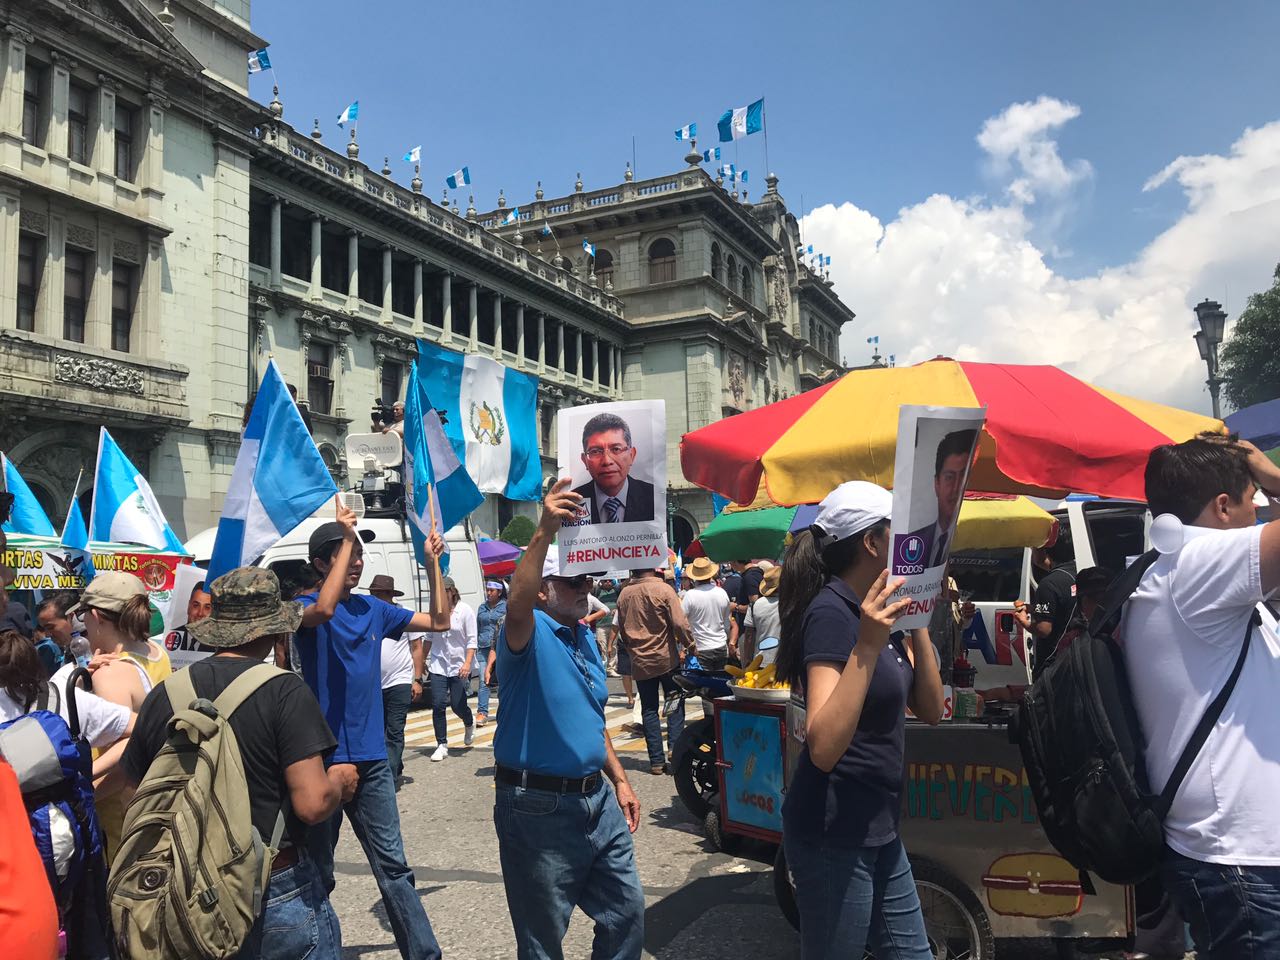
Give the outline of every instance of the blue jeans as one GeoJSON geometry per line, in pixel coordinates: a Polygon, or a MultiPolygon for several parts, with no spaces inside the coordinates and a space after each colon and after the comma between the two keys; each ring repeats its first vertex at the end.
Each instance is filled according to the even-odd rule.
{"type": "MultiPolygon", "coordinates": [[[[671,673],[635,682],[641,703],[643,727],[651,766],[661,766],[666,762],[663,749],[659,695],[659,685],[664,693],[679,692],[671,673]]],[[[668,748],[673,749],[683,731],[685,716],[684,704],[682,700],[667,720],[668,748]]]]}
{"type": "Polygon", "coordinates": [[[406,863],[392,773],[388,760],[356,762],[360,780],[353,799],[325,823],[314,825],[309,832],[310,852],[327,891],[334,890],[334,853],[345,813],[364,851],[377,883],[396,943],[404,960],[439,960],[441,952],[415,886],[415,877],[406,863]]]}
{"type": "Polygon", "coordinates": [[[438,744],[445,744],[447,740],[447,709],[451,706],[454,713],[468,726],[473,725],[474,719],[467,701],[467,688],[469,681],[455,675],[447,675],[431,672],[430,678],[433,708],[433,727],[438,744]]]}
{"type": "Polygon", "coordinates": [[[265,895],[263,911],[252,928],[237,957],[243,960],[340,960],[342,951],[339,923],[331,907],[319,872],[314,862],[304,857],[299,862],[270,876],[265,895]]]}
{"type": "Polygon", "coordinates": [[[388,759],[394,777],[398,779],[403,774],[403,760],[405,725],[412,698],[412,684],[400,684],[382,689],[382,696],[384,711],[384,733],[387,745],[388,759]]]}
{"type": "Polygon", "coordinates": [[[794,881],[801,924],[801,960],[820,960],[827,957],[861,957],[869,949],[880,960],[933,960],[925,929],[920,903],[907,855],[899,838],[877,847],[844,846],[793,835],[784,830],[785,856],[794,881]]]}
{"type": "Polygon", "coordinates": [[[591,960],[637,960],[641,956],[645,905],[636,867],[632,837],[612,787],[602,784],[592,795],[567,794],[497,784],[494,815],[504,883],[520,960],[563,960],[562,941],[576,905],[596,923],[591,960]]]}
{"type": "Polygon", "coordinates": [[[481,647],[477,649],[474,662],[478,667],[479,674],[477,696],[477,712],[481,715],[488,716],[489,710],[490,688],[485,682],[485,675],[491,647],[481,647]]]}
{"type": "Polygon", "coordinates": [[[1190,926],[1198,960],[1277,960],[1280,956],[1280,867],[1249,867],[1208,863],[1191,859],[1166,848],[1160,876],[1175,906],[1190,926]]]}

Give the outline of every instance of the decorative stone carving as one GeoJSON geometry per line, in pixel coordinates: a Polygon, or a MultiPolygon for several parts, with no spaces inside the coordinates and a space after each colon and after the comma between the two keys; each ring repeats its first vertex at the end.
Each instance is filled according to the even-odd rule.
{"type": "Polygon", "coordinates": [[[5,25],[4,30],[16,40],[28,45],[34,42],[34,34],[16,24],[11,23],[5,25]]]}
{"type": "Polygon", "coordinates": [[[96,250],[97,244],[97,232],[93,229],[76,223],[68,222],[66,226],[66,241],[74,246],[90,250],[96,250]]]}
{"type": "Polygon", "coordinates": [[[728,383],[730,391],[736,405],[740,407],[744,400],[746,389],[746,384],[743,358],[735,353],[730,355],[728,366],[728,383]]]}
{"type": "Polygon", "coordinates": [[[114,259],[136,265],[141,263],[140,253],[138,244],[117,239],[114,241],[113,254],[114,259]]]}
{"type": "Polygon", "coordinates": [[[110,361],[71,355],[54,355],[54,377],[55,381],[83,384],[97,389],[132,393],[140,396],[144,394],[144,382],[141,372],[133,368],[110,361]]]}
{"type": "Polygon", "coordinates": [[[790,293],[786,275],[784,271],[776,268],[773,272],[773,304],[774,316],[780,321],[786,320],[790,298],[790,293]]]}
{"type": "Polygon", "coordinates": [[[46,215],[24,207],[20,213],[20,229],[43,236],[48,236],[48,219],[46,215]]]}

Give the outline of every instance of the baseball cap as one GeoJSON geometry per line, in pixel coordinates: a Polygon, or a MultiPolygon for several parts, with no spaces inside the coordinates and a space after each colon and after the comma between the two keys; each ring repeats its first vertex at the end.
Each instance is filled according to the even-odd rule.
{"type": "MultiPolygon", "coordinates": [[[[336,521],[329,521],[316,528],[310,536],[308,543],[308,559],[313,559],[323,555],[325,546],[344,538],[344,526],[336,521]]],[[[375,538],[374,530],[362,529],[357,531],[359,537],[365,543],[372,542],[375,538]]]]}
{"type": "Polygon", "coordinates": [[[841,540],[866,530],[877,523],[890,518],[893,498],[891,493],[879,485],[865,481],[848,481],[838,486],[821,501],[813,525],[820,528],[826,535],[825,544],[841,540]]]}
{"type": "Polygon", "coordinates": [[[109,571],[96,575],[88,584],[77,603],[68,610],[68,615],[81,612],[89,608],[119,613],[133,597],[146,595],[146,590],[139,578],[130,574],[118,571],[109,571]]]}
{"type": "Polygon", "coordinates": [[[543,562],[542,575],[544,579],[552,577],[556,577],[560,575],[560,571],[559,552],[558,545],[553,544],[548,547],[546,557],[543,562]]]}
{"type": "Polygon", "coordinates": [[[298,602],[282,602],[278,579],[272,570],[254,567],[240,567],[220,576],[211,585],[212,612],[209,617],[188,625],[189,632],[200,644],[220,648],[236,647],[260,637],[276,634],[293,633],[301,623],[302,607],[298,602]]]}

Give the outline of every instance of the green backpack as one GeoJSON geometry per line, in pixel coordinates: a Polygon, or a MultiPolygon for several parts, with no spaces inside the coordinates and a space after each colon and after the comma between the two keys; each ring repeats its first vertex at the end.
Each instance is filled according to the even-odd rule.
{"type": "Polygon", "coordinates": [[[285,810],[280,811],[270,843],[266,845],[251,821],[249,793],[237,738],[227,722],[234,711],[264,683],[287,672],[262,663],[243,672],[213,702],[197,697],[188,668],[174,673],[162,683],[174,710],[165,744],[151,764],[126,813],[120,845],[114,854],[108,888],[111,916],[120,960],[219,960],[237,955],[261,911],[269,874],[284,830],[285,810]]]}

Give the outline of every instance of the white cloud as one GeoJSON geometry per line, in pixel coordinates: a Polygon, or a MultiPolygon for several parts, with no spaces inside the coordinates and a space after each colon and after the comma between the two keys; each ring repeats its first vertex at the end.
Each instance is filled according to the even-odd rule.
{"type": "Polygon", "coordinates": [[[1007,183],[1000,200],[934,195],[902,210],[887,224],[849,202],[817,208],[804,219],[804,239],[832,255],[832,277],[840,294],[859,316],[845,331],[843,345],[849,362],[866,362],[866,335],[879,334],[882,352],[896,354],[899,364],[917,362],[940,354],[962,359],[1023,363],[1052,363],[1091,381],[1133,395],[1207,412],[1204,370],[1193,343],[1193,304],[1206,297],[1220,300],[1230,291],[1229,313],[1234,317],[1249,293],[1267,287],[1280,252],[1280,121],[1245,131],[1226,155],[1179,157],[1149,179],[1144,191],[1177,184],[1185,194],[1186,208],[1175,223],[1152,240],[1133,260],[1076,280],[1057,274],[1045,261],[1043,207],[1032,200],[1050,197],[1068,205],[1074,188],[1092,175],[1088,164],[1063,162],[1049,133],[1080,114],[1076,106],[1044,97],[1033,103],[1015,105],[987,121],[977,141],[1007,183]]]}

